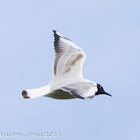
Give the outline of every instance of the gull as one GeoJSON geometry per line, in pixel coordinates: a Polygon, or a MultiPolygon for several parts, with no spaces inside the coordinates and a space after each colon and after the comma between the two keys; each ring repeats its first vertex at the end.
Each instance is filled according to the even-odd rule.
{"type": "Polygon", "coordinates": [[[76,98],[85,99],[90,99],[94,97],[96,95],[104,94],[105,95],[111,96],[109,93],[105,92],[105,91],[101,85],[99,84],[83,78],[82,71],[83,64],[86,58],[86,55],[82,49],[75,44],[70,40],[55,30],[53,30],[54,34],[54,42],[55,56],[53,68],[53,78],[51,82],[47,85],[39,88],[23,90],[22,93],[23,98],[27,99],[28,98],[34,98],[38,97],[43,96],[49,97],[57,99],[72,99],[76,98]]]}

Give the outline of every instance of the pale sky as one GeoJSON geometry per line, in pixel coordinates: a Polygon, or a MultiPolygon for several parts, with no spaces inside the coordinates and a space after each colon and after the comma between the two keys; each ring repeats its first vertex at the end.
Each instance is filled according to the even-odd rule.
{"type": "MultiPolygon", "coordinates": [[[[56,1],[40,0],[0,0],[0,62],[1,66],[0,71],[0,96],[1,94],[0,103],[0,137],[5,138],[1,133],[19,133],[24,135],[18,137],[19,140],[30,139],[39,139],[44,140],[48,138],[36,136],[28,137],[24,136],[29,133],[35,133],[44,135],[51,132],[56,133],[61,132],[61,136],[49,138],[47,139],[72,140],[76,139],[83,140],[133,140],[140,140],[140,100],[139,82],[140,60],[140,1],[136,0],[98,0],[76,0],[67,1],[63,0],[56,1]],[[90,100],[75,99],[71,100],[59,100],[43,97],[26,100],[21,97],[21,93],[23,89],[35,88],[43,86],[48,84],[52,78],[52,66],[54,58],[54,51],[53,43],[54,39],[52,30],[55,29],[61,33],[78,45],[84,50],[87,56],[83,69],[83,73],[84,77],[90,80],[101,84],[108,93],[112,94],[112,97],[100,95],[90,100]]],[[[8,140],[17,138],[14,136],[9,136],[8,140]]]]}

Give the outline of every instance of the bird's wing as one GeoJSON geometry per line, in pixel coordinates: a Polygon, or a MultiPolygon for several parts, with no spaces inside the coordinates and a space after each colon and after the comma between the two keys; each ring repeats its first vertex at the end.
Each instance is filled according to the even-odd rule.
{"type": "Polygon", "coordinates": [[[54,77],[56,76],[60,76],[65,74],[72,76],[82,76],[82,68],[84,61],[86,57],[86,56],[82,49],[80,48],[72,42],[67,38],[62,35],[58,32],[54,30],[53,29],[55,41],[54,42],[55,55],[54,66],[54,77]]]}
{"type": "Polygon", "coordinates": [[[85,99],[89,99],[93,97],[97,91],[97,85],[96,83],[88,82],[76,82],[78,83],[73,83],[61,88],[63,90],[70,93],[72,95],[79,98],[85,99]]]}

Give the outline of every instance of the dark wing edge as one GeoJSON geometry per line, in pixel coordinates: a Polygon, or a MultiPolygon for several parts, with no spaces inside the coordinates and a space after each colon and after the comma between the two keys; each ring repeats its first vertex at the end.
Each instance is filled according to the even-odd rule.
{"type": "Polygon", "coordinates": [[[64,91],[68,92],[74,96],[81,99],[91,99],[95,96],[94,95],[85,97],[83,96],[90,90],[91,86],[94,86],[93,83],[87,82],[80,82],[76,83],[70,84],[64,87],[62,87],[62,90],[66,90],[64,91]]]}
{"type": "MultiPolygon", "coordinates": [[[[59,38],[61,37],[70,41],[71,41],[71,40],[67,38],[55,30],[52,30],[54,33],[55,40],[57,38],[59,42],[59,38]]],[[[57,44],[57,41],[56,42],[57,44]]],[[[54,43],[55,43],[55,42],[54,41],[54,43]]]]}
{"type": "Polygon", "coordinates": [[[54,75],[58,74],[57,73],[57,65],[59,60],[63,53],[63,51],[64,53],[66,49],[67,49],[64,45],[62,41],[60,41],[60,38],[62,38],[66,39],[70,41],[69,39],[65,37],[61,34],[59,33],[55,30],[53,30],[54,34],[54,47],[55,53],[54,68],[54,75]]]}
{"type": "Polygon", "coordinates": [[[73,65],[78,61],[84,57],[86,56],[82,49],[80,48],[75,44],[67,38],[65,37],[60,33],[55,30],[53,30],[54,34],[54,45],[55,55],[54,66],[53,71],[54,69],[54,76],[57,75],[57,71],[58,63],[60,59],[63,55],[64,54],[68,51],[69,48],[70,50],[70,46],[72,51],[75,50],[77,51],[77,54],[73,54],[71,57],[72,60],[70,62],[68,59],[67,67],[68,65],[68,70],[67,72],[71,70],[72,66],[73,65]]]}

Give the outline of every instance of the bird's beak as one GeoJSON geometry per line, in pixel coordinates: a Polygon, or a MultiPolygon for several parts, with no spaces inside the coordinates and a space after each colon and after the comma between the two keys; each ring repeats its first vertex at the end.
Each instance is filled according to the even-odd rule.
{"type": "Polygon", "coordinates": [[[112,97],[112,95],[111,94],[104,92],[106,93],[102,93],[112,97]]]}
{"type": "Polygon", "coordinates": [[[112,97],[112,95],[104,91],[100,92],[98,92],[94,95],[97,95],[104,94],[112,97]]]}

